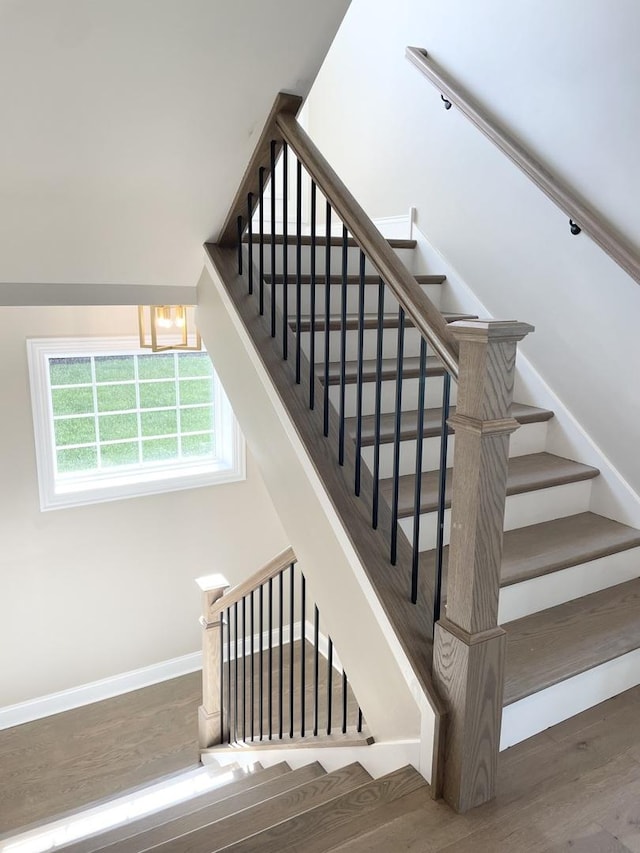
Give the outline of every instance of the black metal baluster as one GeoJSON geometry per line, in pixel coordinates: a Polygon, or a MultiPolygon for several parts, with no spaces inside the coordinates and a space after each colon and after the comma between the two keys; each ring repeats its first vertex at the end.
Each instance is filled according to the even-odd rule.
{"type": "Polygon", "coordinates": [[[282,330],[283,340],[282,347],[284,360],[288,360],[288,325],[289,321],[288,316],[288,147],[286,143],[283,143],[282,150],[282,175],[283,197],[282,205],[283,217],[283,292],[283,310],[282,330]]]}
{"type": "Polygon", "coordinates": [[[254,619],[254,611],[255,605],[253,589],[250,594],[250,640],[251,644],[250,651],[250,734],[252,742],[255,737],[254,721],[255,713],[255,691],[254,687],[255,683],[254,654],[254,632],[255,628],[254,619]]]}
{"type": "Polygon", "coordinates": [[[238,602],[234,602],[234,607],[234,741],[238,741],[238,602]]]}
{"type": "Polygon", "coordinates": [[[327,724],[326,731],[327,735],[330,735],[332,730],[332,707],[333,685],[333,644],[331,639],[329,636],[328,641],[327,674],[327,724]]]}
{"type": "Polygon", "coordinates": [[[399,491],[399,476],[400,452],[402,396],[404,341],[405,315],[404,311],[400,306],[398,315],[397,361],[396,376],[395,419],[394,442],[392,510],[391,533],[390,561],[392,565],[396,565],[397,555],[398,513],[399,491]]]}
{"type": "Polygon", "coordinates": [[[304,574],[301,573],[300,593],[301,635],[300,683],[300,707],[301,717],[300,732],[302,737],[305,737],[306,689],[306,591],[306,580],[304,574]]]}
{"type": "Polygon", "coordinates": [[[253,194],[248,192],[247,203],[247,225],[248,247],[248,291],[250,295],[253,294],[253,194]]]}
{"type": "Polygon", "coordinates": [[[301,232],[302,228],[302,165],[299,159],[296,162],[296,365],[295,370],[296,380],[296,384],[300,384],[301,378],[301,297],[302,236],[301,232]]]}
{"type": "Polygon", "coordinates": [[[264,313],[264,181],[265,167],[260,167],[259,172],[259,310],[261,317],[264,313]]]}
{"type": "Polygon", "coordinates": [[[418,588],[421,502],[424,417],[427,345],[426,340],[421,337],[420,348],[418,397],[416,448],[415,483],[414,496],[413,537],[412,573],[411,590],[411,601],[415,604],[417,600],[418,588]]]}
{"type": "Polygon", "coordinates": [[[268,739],[271,740],[273,733],[273,700],[272,696],[273,686],[273,645],[272,641],[273,631],[273,584],[272,579],[269,579],[268,590],[268,684],[268,739]]]}
{"type": "Polygon", "coordinates": [[[356,449],[355,472],[355,491],[356,497],[360,495],[361,480],[362,424],[363,394],[364,335],[364,312],[365,290],[365,270],[366,258],[362,250],[360,254],[359,275],[358,310],[358,344],[357,377],[356,424],[356,449]]]}
{"type": "Polygon", "coordinates": [[[226,743],[224,726],[226,721],[226,716],[224,702],[224,611],[222,611],[220,619],[220,636],[219,640],[220,644],[220,693],[219,697],[220,713],[220,743],[226,743]]]}
{"type": "Polygon", "coordinates": [[[262,742],[264,731],[263,721],[264,707],[263,693],[264,689],[264,676],[263,671],[264,665],[263,650],[263,632],[264,584],[259,587],[259,738],[262,742]]]}
{"type": "Polygon", "coordinates": [[[242,740],[246,741],[246,596],[243,596],[241,605],[242,625],[242,740]]]}
{"type": "Polygon", "coordinates": [[[310,267],[310,319],[311,323],[310,334],[310,373],[309,377],[310,383],[310,387],[309,408],[313,411],[315,403],[315,342],[316,286],[316,183],[312,179],[311,186],[310,215],[311,244],[310,267]]]}
{"type": "Polygon", "coordinates": [[[289,678],[289,719],[290,723],[289,732],[289,736],[293,739],[294,731],[294,579],[294,564],[292,563],[289,570],[289,593],[290,597],[289,608],[289,624],[290,638],[289,663],[290,667],[289,678]]]}
{"type": "Polygon", "coordinates": [[[240,215],[238,215],[237,220],[237,253],[238,275],[242,275],[243,269],[242,242],[243,224],[243,217],[240,215]]]}
{"type": "Polygon", "coordinates": [[[347,727],[348,701],[348,686],[346,673],[343,668],[342,675],[342,733],[346,735],[347,727]]]}
{"type": "Polygon", "coordinates": [[[283,570],[278,575],[279,585],[279,652],[278,656],[279,678],[279,690],[278,701],[279,739],[283,739],[283,692],[284,688],[283,677],[283,629],[284,585],[283,570]]]}
{"type": "Polygon", "coordinates": [[[360,707],[358,707],[358,718],[357,729],[358,733],[362,733],[363,723],[363,718],[362,711],[360,707]]]}
{"type": "Polygon", "coordinates": [[[231,669],[231,608],[226,608],[227,622],[227,704],[227,719],[228,737],[227,741],[231,743],[231,726],[232,722],[231,707],[232,686],[231,669]]]}
{"type": "Polygon", "coordinates": [[[330,303],[331,253],[331,207],[328,201],[326,204],[326,236],[325,259],[325,306],[324,329],[324,437],[329,436],[329,375],[330,341],[329,329],[330,319],[330,303]]]}
{"type": "Polygon", "coordinates": [[[271,290],[271,337],[274,338],[276,334],[276,190],[275,181],[276,159],[276,141],[271,141],[270,160],[271,173],[270,188],[271,192],[270,207],[271,218],[270,229],[271,233],[270,256],[271,290]]]}
{"type": "Polygon", "coordinates": [[[451,378],[449,373],[445,371],[443,378],[442,410],[440,446],[440,462],[438,494],[437,538],[436,551],[436,569],[433,622],[435,631],[435,624],[440,618],[442,591],[442,569],[444,538],[447,460],[448,440],[448,427],[447,420],[449,415],[450,397],[450,386],[451,378]]]}
{"type": "Polygon", "coordinates": [[[345,429],[346,372],[347,313],[347,299],[348,249],[348,230],[343,224],[342,239],[342,271],[341,304],[340,347],[340,386],[339,409],[339,444],[338,459],[340,467],[344,465],[345,429]]]}
{"type": "Polygon", "coordinates": [[[372,528],[377,529],[378,525],[379,503],[380,466],[381,407],[383,340],[384,326],[384,282],[380,277],[378,287],[377,327],[376,369],[375,382],[374,423],[374,445],[373,478],[372,521],[372,528]]]}
{"type": "Polygon", "coordinates": [[[314,736],[318,736],[319,726],[319,611],[317,605],[314,608],[314,717],[313,732],[314,736]]]}

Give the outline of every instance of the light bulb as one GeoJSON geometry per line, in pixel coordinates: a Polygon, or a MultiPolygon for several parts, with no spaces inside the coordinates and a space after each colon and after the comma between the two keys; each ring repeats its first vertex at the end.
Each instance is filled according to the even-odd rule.
{"type": "Polygon", "coordinates": [[[172,324],[171,317],[171,311],[170,306],[159,306],[155,308],[156,323],[159,328],[171,328],[172,324]]]}

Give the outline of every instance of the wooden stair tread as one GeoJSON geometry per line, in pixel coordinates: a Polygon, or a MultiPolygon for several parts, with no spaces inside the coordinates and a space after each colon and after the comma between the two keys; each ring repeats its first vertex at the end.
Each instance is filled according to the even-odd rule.
{"type": "MultiPolygon", "coordinates": [[[[325,773],[306,783],[296,786],[276,797],[235,813],[224,819],[191,832],[154,848],[163,853],[211,853],[228,848],[235,849],[238,843],[247,839],[249,844],[255,843],[255,836],[259,833],[309,810],[328,802],[364,785],[371,780],[370,774],[357,762],[329,773],[325,773]]],[[[251,847],[239,849],[256,849],[251,847]]]]}
{"type": "MultiPolygon", "coordinates": [[[[408,837],[413,832],[412,842],[417,843],[418,839],[428,838],[430,830],[439,825],[443,814],[442,801],[435,801],[425,789],[417,789],[416,791],[364,814],[346,824],[342,830],[343,837],[333,842],[330,848],[318,846],[317,853],[327,850],[354,853],[388,853],[400,850],[410,849],[417,853],[422,849],[419,845],[410,847],[408,837]],[[414,832],[416,824],[420,827],[420,831],[414,832]]],[[[314,846],[308,853],[316,853],[314,846]]],[[[338,833],[331,833],[331,840],[338,833]]]]}
{"type": "Polygon", "coordinates": [[[507,654],[505,678],[504,704],[507,705],[559,682],[607,662],[640,647],[640,577],[511,622],[503,626],[507,633],[507,654]]]}
{"type": "Polygon", "coordinates": [[[375,811],[420,790],[424,803],[432,802],[428,785],[414,768],[407,766],[358,787],[345,794],[287,820],[226,849],[235,853],[278,853],[291,849],[314,853],[330,849],[346,838],[350,838],[357,829],[348,825],[353,821],[367,822],[367,818],[375,820],[375,811]]]}
{"type": "MultiPolygon", "coordinates": [[[[166,808],[101,833],[90,836],[65,847],[65,853],[92,853],[121,841],[140,835],[158,826],[196,812],[210,805],[230,798],[254,786],[263,784],[284,774],[290,772],[291,768],[285,761],[266,768],[261,766],[248,773],[242,770],[233,770],[233,779],[219,787],[166,808]]],[[[220,768],[221,773],[226,768],[220,768]]]]}
{"type": "MultiPolygon", "coordinates": [[[[419,357],[405,357],[403,364],[403,379],[417,378],[419,374],[419,357]]],[[[381,365],[381,374],[383,381],[396,380],[397,363],[395,358],[384,358],[381,365]]],[[[442,376],[445,371],[440,361],[434,356],[427,357],[426,376],[442,376]]],[[[376,380],[376,359],[364,359],[363,364],[363,382],[372,382],[376,380]]],[[[346,383],[351,384],[357,382],[358,360],[348,360],[345,364],[346,383]]],[[[340,362],[330,362],[329,367],[329,385],[340,384],[340,362]]],[[[316,365],[316,374],[322,382],[324,377],[324,365],[316,365]]]]}
{"type": "MultiPolygon", "coordinates": [[[[420,274],[414,276],[418,284],[422,285],[435,284],[440,284],[447,280],[445,275],[434,275],[420,274]]],[[[265,283],[270,285],[273,279],[275,284],[282,284],[285,277],[281,274],[277,274],[273,277],[269,273],[264,276],[265,283]]],[[[364,281],[365,285],[378,285],[380,278],[376,275],[364,275],[364,281]]],[[[347,285],[359,285],[361,276],[349,274],[346,279],[347,285]]],[[[342,285],[343,281],[342,275],[336,274],[329,277],[330,284],[335,285],[342,285]]],[[[311,276],[307,274],[300,275],[300,283],[306,286],[311,284],[311,276]]],[[[289,285],[295,285],[297,281],[296,272],[287,274],[287,281],[289,285]]],[[[326,275],[316,274],[315,279],[317,285],[324,285],[326,282],[326,275]]]]}
{"type": "MultiPolygon", "coordinates": [[[[553,417],[552,411],[514,402],[511,408],[512,415],[521,425],[546,421],[553,417]]],[[[441,408],[427,408],[424,414],[424,437],[440,436],[442,413],[441,408]]],[[[402,411],[401,416],[401,423],[400,436],[401,440],[414,440],[417,436],[417,411],[402,411]]],[[[395,413],[382,413],[380,417],[380,437],[381,443],[388,443],[393,441],[395,437],[395,413]]],[[[373,445],[375,436],[375,415],[362,415],[362,446],[373,445]]],[[[353,417],[347,420],[348,429],[355,438],[357,419],[353,417]]],[[[452,406],[449,411],[449,416],[455,414],[456,407],[452,406]]],[[[449,428],[448,432],[453,434],[453,430],[449,428]]]]}
{"type": "MultiPolygon", "coordinates": [[[[602,516],[589,512],[578,514],[504,532],[501,574],[501,588],[640,546],[640,531],[602,516]]],[[[434,576],[436,552],[430,549],[420,555],[421,572],[429,582],[434,576]]],[[[443,554],[443,576],[446,585],[449,546],[445,546],[443,554]]]]}
{"type": "MultiPolygon", "coordinates": [[[[593,478],[599,474],[599,469],[544,452],[511,458],[509,462],[507,488],[507,495],[518,494],[593,478]]],[[[430,471],[422,473],[421,512],[430,512],[437,509],[439,471],[430,471]]],[[[413,516],[414,506],[414,474],[399,476],[399,487],[398,510],[399,517],[413,516]]],[[[392,494],[393,479],[389,478],[380,482],[381,492],[389,502],[392,494]]],[[[447,469],[446,480],[446,506],[450,507],[452,473],[452,469],[447,469]]]]}
{"type": "Polygon", "coordinates": [[[111,853],[136,853],[156,846],[164,850],[165,846],[174,845],[171,849],[184,853],[190,848],[175,844],[176,840],[180,842],[203,828],[214,824],[219,825],[223,820],[266,801],[270,801],[295,788],[309,783],[326,775],[318,761],[295,770],[289,770],[278,776],[248,789],[229,795],[224,799],[172,821],[157,825],[143,833],[106,846],[93,848],[111,853]]]}
{"type": "Polygon", "coordinates": [[[585,512],[574,515],[505,532],[501,576],[501,584],[505,586],[636,547],[640,547],[640,531],[592,512],[585,512]]]}
{"type": "MultiPolygon", "coordinates": [[[[449,312],[440,312],[447,322],[452,322],[465,319],[477,319],[477,315],[472,314],[449,312]]],[[[397,329],[399,324],[398,313],[383,315],[383,329],[397,329]]],[[[369,330],[376,330],[378,323],[377,314],[365,314],[363,328],[369,330]]],[[[357,330],[359,326],[359,319],[357,314],[347,314],[346,321],[346,330],[357,330]]],[[[310,332],[312,325],[310,315],[301,316],[300,328],[301,332],[310,332]]],[[[329,322],[330,331],[342,329],[342,322],[339,316],[332,315],[329,322]]],[[[326,326],[324,317],[317,316],[313,325],[316,331],[323,331],[326,326]]],[[[295,331],[297,327],[297,322],[294,318],[290,320],[290,327],[295,331]]],[[[413,328],[413,324],[408,318],[405,323],[405,328],[413,328]]]]}
{"type": "MultiPolygon", "coordinates": [[[[393,249],[414,249],[417,245],[417,241],[413,239],[387,238],[386,241],[393,249]]],[[[331,246],[343,247],[343,236],[331,236],[330,239],[331,246]]],[[[325,235],[316,235],[316,247],[322,247],[327,245],[327,239],[325,235]]],[[[311,235],[301,235],[301,246],[311,246],[311,235]]],[[[295,247],[297,240],[296,235],[287,234],[287,244],[295,247]]],[[[271,233],[264,233],[263,238],[264,245],[269,245],[273,242],[271,233]]],[[[276,244],[284,244],[284,235],[280,233],[274,235],[276,244]]],[[[347,242],[350,248],[359,248],[359,245],[353,238],[349,237],[347,242]]],[[[252,242],[259,245],[260,239],[259,234],[252,234],[252,242]]],[[[244,244],[248,243],[247,235],[245,234],[242,241],[244,244]]]]}

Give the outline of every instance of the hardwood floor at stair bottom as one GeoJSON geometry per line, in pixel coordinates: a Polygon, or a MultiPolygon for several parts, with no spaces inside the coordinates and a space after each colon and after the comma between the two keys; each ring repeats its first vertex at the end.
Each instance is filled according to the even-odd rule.
{"type": "Polygon", "coordinates": [[[199,760],[197,737],[197,708],[201,701],[201,672],[188,675],[60,714],[0,731],[0,834],[15,829],[151,781],[166,774],[197,767],[199,760]]]}

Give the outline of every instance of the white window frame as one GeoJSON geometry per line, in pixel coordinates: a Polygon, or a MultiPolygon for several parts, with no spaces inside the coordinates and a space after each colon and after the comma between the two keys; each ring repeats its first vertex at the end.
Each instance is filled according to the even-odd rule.
{"type": "Polygon", "coordinates": [[[149,355],[149,351],[140,348],[138,338],[129,337],[107,338],[69,338],[35,338],[27,340],[27,346],[40,502],[40,509],[44,511],[239,481],[246,479],[246,454],[245,441],[216,373],[213,370],[216,455],[215,459],[186,461],[182,464],[158,462],[132,470],[115,469],[107,472],[90,472],[67,478],[57,478],[53,412],[48,358],[79,357],[94,355],[149,355]]]}

